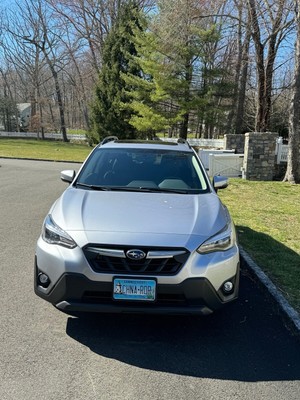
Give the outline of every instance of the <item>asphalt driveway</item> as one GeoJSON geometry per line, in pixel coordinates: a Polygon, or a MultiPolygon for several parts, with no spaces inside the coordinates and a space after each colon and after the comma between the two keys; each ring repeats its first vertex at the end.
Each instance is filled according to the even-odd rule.
{"type": "Polygon", "coordinates": [[[33,291],[33,263],[35,243],[40,231],[43,219],[52,203],[67,186],[59,180],[59,172],[63,169],[78,169],[79,165],[73,164],[0,159],[0,291],[1,295],[0,332],[0,399],[5,400],[52,400],[146,399],[245,399],[300,400],[300,339],[291,328],[272,299],[243,266],[242,271],[239,301],[220,312],[206,318],[124,315],[94,315],[77,318],[70,317],[54,309],[51,305],[36,297],[33,291]]]}

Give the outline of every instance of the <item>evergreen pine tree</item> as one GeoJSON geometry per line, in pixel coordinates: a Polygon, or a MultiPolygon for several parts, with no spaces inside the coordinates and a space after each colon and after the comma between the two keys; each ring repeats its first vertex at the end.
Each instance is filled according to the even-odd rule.
{"type": "Polygon", "coordinates": [[[103,58],[103,63],[96,88],[96,93],[92,108],[93,130],[93,136],[100,140],[106,136],[115,135],[122,139],[129,138],[135,138],[136,134],[136,129],[128,122],[132,115],[133,111],[127,108],[121,106],[129,101],[126,84],[121,74],[140,75],[140,68],[133,58],[136,54],[136,51],[133,39],[133,31],[135,28],[140,29],[139,18],[139,11],[135,2],[130,2],[121,6],[115,23],[107,37],[104,45],[103,58]]]}
{"type": "MultiPolygon", "coordinates": [[[[175,9],[170,3],[165,1],[164,5],[147,29],[135,34],[136,48],[139,54],[136,58],[143,72],[142,76],[134,76],[129,73],[123,76],[130,87],[128,95],[132,98],[132,102],[126,105],[134,111],[129,122],[139,131],[146,132],[149,136],[167,129],[171,132],[179,128],[179,137],[187,139],[188,127],[200,121],[209,127],[211,121],[220,121],[226,110],[222,110],[220,98],[226,98],[230,95],[231,87],[226,81],[226,74],[210,62],[214,57],[210,51],[220,39],[220,35],[214,24],[207,26],[202,26],[200,22],[191,17],[186,20],[186,10],[181,7],[175,9]]],[[[175,0],[178,7],[183,4],[183,0],[175,0]]]]}
{"type": "Polygon", "coordinates": [[[172,71],[175,65],[171,63],[165,63],[165,57],[158,51],[159,45],[159,40],[155,35],[147,30],[145,25],[143,31],[135,35],[136,47],[138,51],[138,56],[136,60],[139,64],[143,74],[139,76],[128,73],[122,75],[129,88],[128,95],[132,100],[123,106],[133,110],[130,120],[130,122],[137,130],[140,136],[153,137],[155,133],[168,129],[177,123],[181,121],[182,115],[181,109],[177,103],[172,104],[173,100],[173,94],[175,87],[178,89],[178,81],[174,79],[172,71]]]}

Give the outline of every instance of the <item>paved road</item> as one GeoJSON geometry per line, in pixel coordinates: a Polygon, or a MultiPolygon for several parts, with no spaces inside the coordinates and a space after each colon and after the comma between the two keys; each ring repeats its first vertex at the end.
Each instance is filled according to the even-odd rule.
{"type": "Polygon", "coordinates": [[[133,400],[234,399],[300,400],[300,338],[292,333],[270,299],[252,278],[246,270],[242,271],[240,300],[220,313],[204,318],[121,316],[108,316],[96,315],[80,319],[70,317],[56,310],[49,304],[35,296],[33,292],[33,260],[35,243],[40,231],[42,221],[52,202],[66,186],[59,179],[59,171],[75,166],[57,163],[8,160],[0,159],[0,292],[1,296],[0,331],[0,400],[100,400],[129,399],[133,400]]]}

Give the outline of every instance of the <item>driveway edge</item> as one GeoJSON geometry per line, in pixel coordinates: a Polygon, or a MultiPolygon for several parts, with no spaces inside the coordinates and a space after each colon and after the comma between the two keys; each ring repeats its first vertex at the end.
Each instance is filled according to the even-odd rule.
{"type": "Polygon", "coordinates": [[[240,254],[243,259],[247,265],[254,273],[260,281],[267,289],[279,305],[284,313],[290,320],[298,331],[300,333],[300,316],[298,312],[292,307],[286,299],[279,291],[270,279],[261,269],[241,246],[239,246],[240,250],[240,254]]]}
{"type": "Polygon", "coordinates": [[[29,161],[38,161],[56,163],[64,163],[77,164],[81,164],[84,162],[82,161],[78,161],[62,160],[48,159],[44,159],[34,158],[36,159],[30,158],[24,158],[26,157],[20,158],[21,157],[0,156],[0,159],[8,159],[17,160],[24,161],[22,160],[29,161]]]}

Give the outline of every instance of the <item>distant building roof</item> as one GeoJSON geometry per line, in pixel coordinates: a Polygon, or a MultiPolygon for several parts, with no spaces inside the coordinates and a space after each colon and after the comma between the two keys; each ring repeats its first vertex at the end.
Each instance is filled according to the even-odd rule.
{"type": "Polygon", "coordinates": [[[18,109],[20,113],[21,113],[31,108],[31,103],[18,103],[17,106],[18,109]]]}

